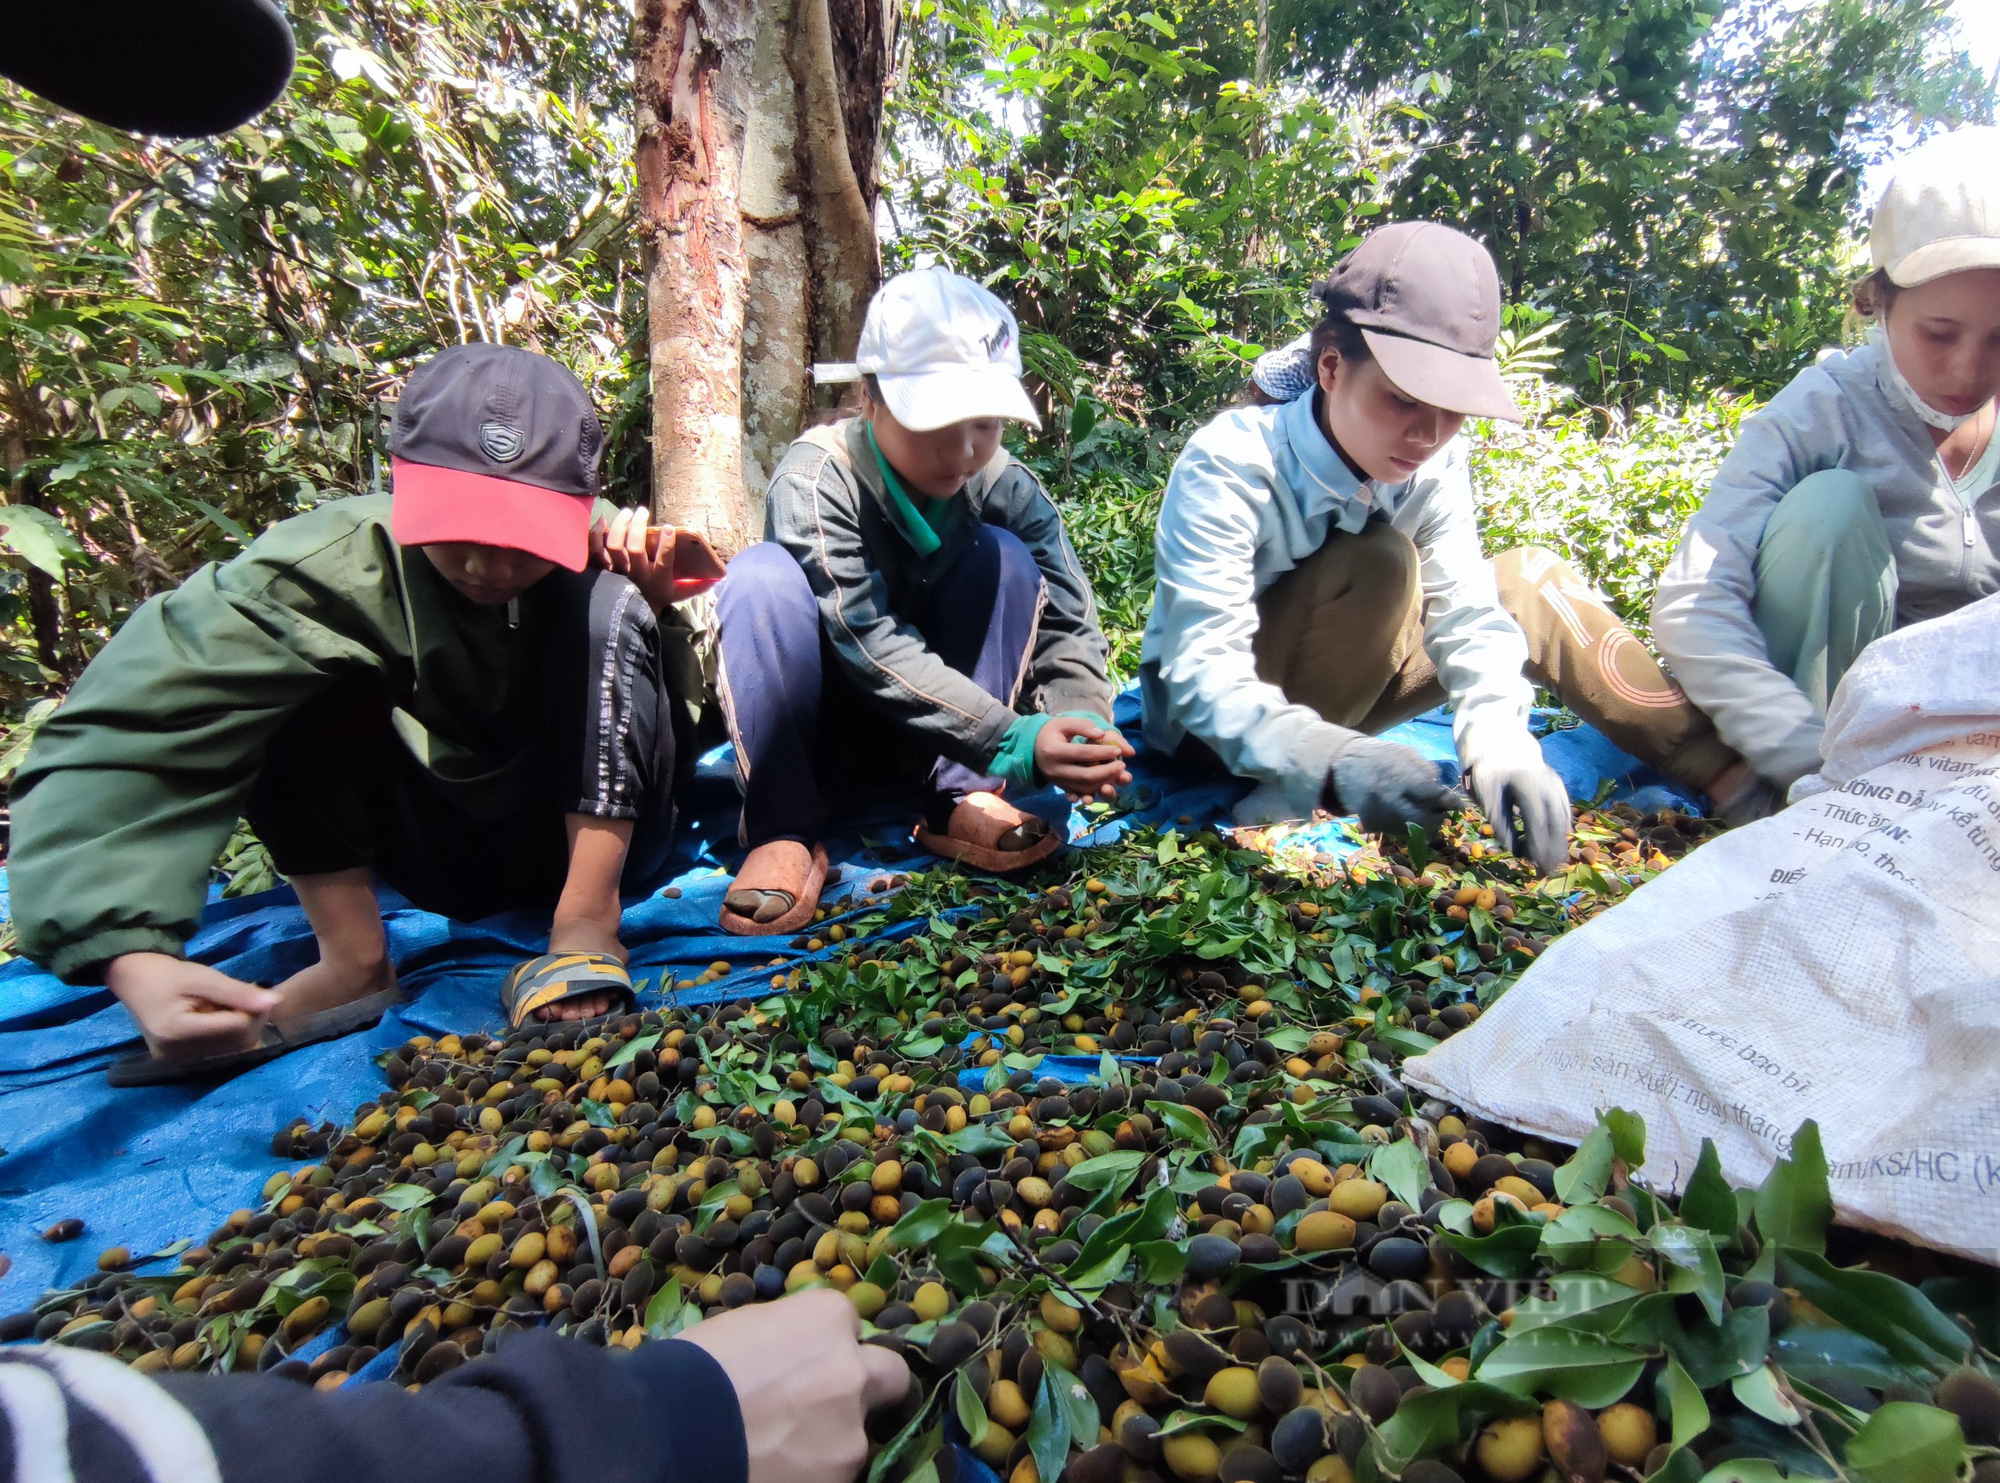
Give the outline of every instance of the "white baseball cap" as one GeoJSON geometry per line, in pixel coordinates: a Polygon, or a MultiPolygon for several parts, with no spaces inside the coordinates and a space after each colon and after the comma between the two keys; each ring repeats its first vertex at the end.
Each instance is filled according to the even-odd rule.
{"type": "Polygon", "coordinates": [[[1022,368],[1017,320],[1005,304],[982,285],[940,266],[903,273],[887,281],[868,306],[854,363],[816,363],[814,379],[822,384],[875,377],[888,410],[903,426],[922,433],[974,418],[1001,417],[1040,427],[1040,418],[1021,383],[1022,368]]]}
{"type": "Polygon", "coordinates": [[[1901,159],[1874,212],[1870,231],[1871,263],[1899,287],[1911,287],[1952,273],[1979,268],[2000,268],[2000,154],[2000,128],[1979,126],[1963,128],[1933,138],[1901,159]]]}

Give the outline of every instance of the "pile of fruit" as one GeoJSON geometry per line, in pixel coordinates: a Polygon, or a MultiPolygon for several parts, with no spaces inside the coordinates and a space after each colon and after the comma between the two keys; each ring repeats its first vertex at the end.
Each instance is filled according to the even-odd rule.
{"type": "Polygon", "coordinates": [[[1539,882],[1468,819],[1442,836],[1338,864],[1273,856],[1211,834],[1140,831],[1032,884],[912,875],[880,910],[810,929],[826,957],[774,980],[770,997],[621,1015],[602,1025],[414,1039],[384,1061],[388,1089],[346,1128],[283,1127],[273,1151],[307,1163],[154,1276],[114,1249],[97,1280],[0,1322],[0,1334],[91,1346],[145,1369],[271,1369],[331,1389],[365,1370],[421,1385],[541,1324],[594,1344],[636,1347],[725,1310],[822,1283],[844,1291],[876,1341],[907,1357],[915,1380],[905,1404],[878,1418],[869,1482],[949,1483],[968,1452],[1014,1483],[1309,1483],[1734,1478],[1955,1479],[2000,1440],[2000,1390],[1986,1374],[1991,1286],[1951,1272],[1840,1267],[1828,1259],[1826,1171],[1810,1124],[1760,1191],[1731,1191],[1709,1153],[1674,1207],[1628,1177],[1643,1160],[1643,1127],[1614,1111],[1578,1150],[1545,1147],[1404,1091],[1399,1062],[1466,1028],[1554,936],[1698,842],[1699,821],[1586,810],[1569,873],[1539,882]]]}

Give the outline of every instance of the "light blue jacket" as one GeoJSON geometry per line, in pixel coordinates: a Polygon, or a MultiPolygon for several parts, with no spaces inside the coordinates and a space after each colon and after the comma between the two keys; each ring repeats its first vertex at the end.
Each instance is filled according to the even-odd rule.
{"type": "Polygon", "coordinates": [[[1190,733],[1207,742],[1233,774],[1280,784],[1301,813],[1315,805],[1335,755],[1355,736],[1257,677],[1253,652],[1259,596],[1336,532],[1358,533],[1370,519],[1384,519],[1410,537],[1420,556],[1424,647],[1454,708],[1454,737],[1462,764],[1469,772],[1481,756],[1515,755],[1534,744],[1526,728],[1533,692],[1522,672],[1528,655],[1522,632],[1503,609],[1479,541],[1464,439],[1453,439],[1407,481],[1392,485],[1357,479],[1316,422],[1317,394],[1309,393],[1283,405],[1231,410],[1211,421],[1190,440],[1170,476],[1156,535],[1156,597],[1140,654],[1145,733],[1153,746],[1170,752],[1190,733]]]}

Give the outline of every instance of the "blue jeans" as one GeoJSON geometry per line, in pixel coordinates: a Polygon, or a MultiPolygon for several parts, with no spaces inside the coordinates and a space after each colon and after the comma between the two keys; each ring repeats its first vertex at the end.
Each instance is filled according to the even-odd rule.
{"type": "MultiPolygon", "coordinates": [[[[894,781],[925,779],[925,822],[942,832],[956,803],[972,792],[998,789],[1001,781],[962,762],[923,752],[876,711],[823,633],[819,609],[806,573],[782,546],[766,541],[737,555],[717,593],[722,690],[744,800],[741,839],[749,848],[780,839],[817,843],[826,827],[829,795],[894,781]]],[[[1042,598],[1043,577],[1028,547],[1005,528],[983,524],[962,555],[897,612],[937,656],[1001,701],[1011,703],[1024,672],[1042,598]]]]}

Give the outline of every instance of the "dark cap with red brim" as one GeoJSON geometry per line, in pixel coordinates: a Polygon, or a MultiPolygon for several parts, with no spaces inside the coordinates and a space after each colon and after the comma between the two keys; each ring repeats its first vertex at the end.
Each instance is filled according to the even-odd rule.
{"type": "Polygon", "coordinates": [[[1523,417],[1496,364],[1495,353],[1502,310],[1497,270],[1488,249],[1470,236],[1438,223],[1412,222],[1387,225],[1369,234],[1315,290],[1329,310],[1342,313],[1358,328],[1385,376],[1408,397],[1453,413],[1518,422],[1523,417]]]}
{"type": "Polygon", "coordinates": [[[481,343],[450,347],[413,372],[399,401],[389,445],[392,461],[392,536],[406,547],[457,541],[516,549],[576,572],[585,568],[604,432],[586,393],[572,373],[545,356],[517,348],[481,343]]]}

